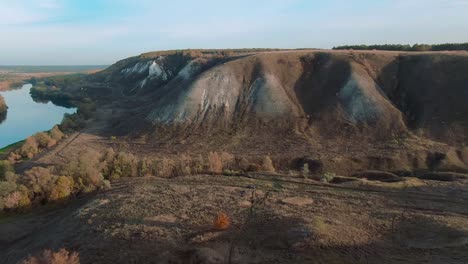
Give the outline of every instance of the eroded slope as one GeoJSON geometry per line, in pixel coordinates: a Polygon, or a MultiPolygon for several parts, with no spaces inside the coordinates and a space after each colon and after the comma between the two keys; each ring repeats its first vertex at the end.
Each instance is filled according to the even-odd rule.
{"type": "Polygon", "coordinates": [[[451,170],[468,170],[468,150],[465,146],[468,142],[468,93],[467,86],[468,55],[464,53],[436,52],[424,53],[330,51],[277,51],[223,55],[208,53],[178,52],[160,52],[145,54],[120,61],[103,71],[78,82],[65,85],[63,90],[79,96],[85,95],[95,99],[99,107],[94,118],[99,120],[99,128],[94,128],[93,133],[144,138],[145,145],[134,145],[133,152],[154,153],[201,153],[223,150],[242,155],[276,155],[287,160],[301,156],[309,156],[329,162],[336,172],[344,165],[352,170],[371,168],[376,169],[427,169],[442,164],[451,170]]]}
{"type": "Polygon", "coordinates": [[[219,57],[201,56],[196,58],[178,53],[153,57],[136,57],[119,62],[103,73],[108,87],[114,87],[114,94],[123,97],[145,97],[145,119],[154,124],[199,124],[205,122],[212,124],[231,124],[252,120],[286,124],[295,128],[306,123],[316,131],[344,128],[382,135],[419,130],[434,138],[466,142],[468,107],[463,103],[468,99],[466,85],[468,77],[465,73],[468,68],[468,56],[453,54],[421,54],[354,52],[286,51],[255,54],[233,57],[219,57]]]}

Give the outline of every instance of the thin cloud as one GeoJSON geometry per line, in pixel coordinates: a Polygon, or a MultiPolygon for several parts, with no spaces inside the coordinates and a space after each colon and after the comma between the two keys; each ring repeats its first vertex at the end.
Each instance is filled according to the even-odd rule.
{"type": "Polygon", "coordinates": [[[146,51],[162,49],[201,48],[276,47],[280,48],[311,47],[329,48],[339,44],[371,43],[460,42],[468,40],[463,37],[468,30],[468,0],[340,0],[320,1],[298,0],[246,0],[230,1],[208,0],[193,1],[175,0],[170,1],[152,0],[96,0],[90,1],[66,0],[0,0],[0,28],[2,35],[0,46],[0,64],[40,64],[57,63],[68,64],[111,63],[117,60],[146,51]]]}

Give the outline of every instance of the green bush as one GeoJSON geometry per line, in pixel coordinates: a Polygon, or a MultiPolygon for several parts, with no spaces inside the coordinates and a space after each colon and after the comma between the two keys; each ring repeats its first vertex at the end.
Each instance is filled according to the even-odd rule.
{"type": "Polygon", "coordinates": [[[74,132],[79,130],[85,127],[85,121],[82,117],[75,113],[76,114],[65,114],[61,124],[60,127],[62,131],[69,132],[74,132]]]}

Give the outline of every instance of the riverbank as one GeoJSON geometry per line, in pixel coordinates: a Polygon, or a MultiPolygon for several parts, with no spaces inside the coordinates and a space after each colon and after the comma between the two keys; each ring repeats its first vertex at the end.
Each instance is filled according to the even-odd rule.
{"type": "Polygon", "coordinates": [[[20,141],[13,143],[2,148],[0,148],[0,159],[4,158],[3,156],[8,154],[12,151],[20,147],[25,141],[26,140],[20,140],[20,141]]]}
{"type": "Polygon", "coordinates": [[[3,121],[6,117],[7,110],[8,108],[3,97],[0,94],[0,123],[3,122],[3,121]]]}

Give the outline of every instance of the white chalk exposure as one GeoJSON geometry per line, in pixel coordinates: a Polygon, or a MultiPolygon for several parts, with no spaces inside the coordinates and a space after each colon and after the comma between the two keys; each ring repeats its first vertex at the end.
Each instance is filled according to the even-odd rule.
{"type": "Polygon", "coordinates": [[[294,109],[291,109],[292,103],[289,99],[284,89],[278,79],[274,75],[270,74],[265,74],[265,75],[256,79],[251,85],[249,99],[251,107],[251,110],[261,117],[274,117],[289,114],[294,109]]]}
{"type": "Polygon", "coordinates": [[[125,77],[129,77],[131,75],[136,74],[140,74],[148,70],[149,66],[149,62],[138,62],[132,67],[131,67],[121,70],[121,73],[124,74],[125,77]]]}
{"type": "Polygon", "coordinates": [[[166,81],[168,78],[166,71],[155,61],[153,61],[149,67],[149,72],[148,77],[155,78],[159,77],[161,80],[166,81]]]}
{"type": "Polygon", "coordinates": [[[178,76],[184,79],[188,79],[194,75],[199,69],[199,68],[195,62],[194,61],[190,61],[178,74],[178,76]]]}
{"type": "Polygon", "coordinates": [[[169,71],[167,71],[161,66],[162,62],[162,56],[157,59],[152,61],[143,62],[139,62],[132,66],[121,70],[121,72],[125,78],[135,77],[133,75],[141,76],[144,72],[148,72],[147,73],[146,77],[136,83],[136,85],[133,90],[142,88],[147,85],[148,81],[158,78],[163,81],[167,81],[168,77],[169,71]]]}
{"type": "Polygon", "coordinates": [[[147,82],[147,78],[146,78],[140,82],[140,88],[143,88],[145,86],[147,82]]]}
{"type": "Polygon", "coordinates": [[[174,94],[169,96],[169,98],[161,98],[160,103],[148,116],[148,120],[157,123],[172,123],[193,122],[213,113],[223,113],[227,118],[232,114],[241,90],[241,85],[237,80],[232,72],[227,68],[218,68],[203,75],[188,86],[182,88],[177,94],[177,98],[171,98],[174,94]]]}
{"type": "MultiPolygon", "coordinates": [[[[243,87],[238,78],[230,68],[221,66],[202,74],[196,81],[185,87],[180,87],[181,89],[165,98],[161,98],[157,106],[148,116],[148,120],[157,123],[172,123],[195,122],[212,118],[218,118],[222,114],[226,121],[233,117],[238,100],[240,100],[243,87]]],[[[280,82],[276,77],[270,74],[267,74],[262,77],[257,78],[252,85],[247,103],[250,107],[251,111],[255,113],[257,117],[268,118],[291,115],[297,112],[280,82]]]]}
{"type": "Polygon", "coordinates": [[[340,99],[341,103],[348,114],[351,120],[355,122],[366,122],[374,120],[378,115],[378,111],[377,104],[368,93],[364,89],[359,77],[352,74],[350,78],[346,84],[342,87],[338,95],[339,100],[340,99]]]}

